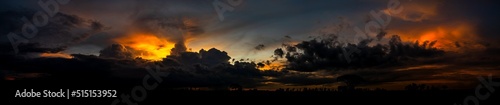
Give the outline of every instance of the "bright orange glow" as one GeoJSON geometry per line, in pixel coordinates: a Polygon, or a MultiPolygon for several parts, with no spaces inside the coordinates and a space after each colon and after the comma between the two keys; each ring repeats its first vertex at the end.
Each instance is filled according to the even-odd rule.
{"type": "Polygon", "coordinates": [[[421,36],[419,40],[422,41],[430,41],[438,39],[436,37],[437,34],[433,32],[428,32],[430,33],[427,33],[421,36]]]}
{"type": "Polygon", "coordinates": [[[280,62],[272,62],[268,65],[263,66],[265,67],[258,68],[261,70],[280,70],[284,68],[284,63],[280,62]]]}
{"type": "Polygon", "coordinates": [[[437,43],[436,43],[435,47],[440,48],[442,48],[446,50],[457,50],[457,46],[454,44],[457,42],[473,42],[478,39],[477,38],[470,25],[466,24],[460,24],[462,25],[450,26],[440,26],[434,29],[429,30],[423,33],[418,40],[421,41],[427,41],[425,40],[432,41],[436,40],[439,42],[437,43]]]}
{"type": "Polygon", "coordinates": [[[448,51],[459,51],[467,46],[467,49],[481,49],[485,47],[477,43],[478,38],[472,25],[465,22],[461,22],[463,23],[445,24],[438,25],[432,26],[424,26],[420,27],[418,26],[408,29],[391,30],[391,32],[396,34],[401,35],[402,40],[411,41],[419,41],[421,45],[423,41],[438,41],[433,47],[434,47],[448,51]],[[461,46],[456,46],[458,42],[461,46]],[[465,42],[468,45],[464,45],[465,42]]]}
{"type": "Polygon", "coordinates": [[[41,57],[56,58],[65,58],[70,59],[74,57],[68,54],[62,53],[41,53],[40,56],[41,57]]]}
{"type": "Polygon", "coordinates": [[[122,44],[131,48],[134,50],[134,57],[139,57],[145,59],[157,61],[161,60],[170,54],[170,50],[174,47],[174,43],[169,42],[164,38],[160,38],[155,35],[149,34],[133,34],[125,37],[119,38],[114,41],[121,44],[122,44]]]}
{"type": "Polygon", "coordinates": [[[402,40],[409,41],[414,41],[418,40],[421,44],[425,41],[437,41],[433,47],[448,51],[460,52],[464,49],[482,49],[485,47],[477,43],[479,38],[476,32],[475,21],[467,20],[459,18],[447,17],[442,10],[440,12],[439,6],[444,2],[437,0],[436,1],[424,2],[413,2],[404,4],[404,10],[399,13],[395,14],[390,13],[389,9],[382,10],[383,12],[395,18],[414,23],[414,24],[406,26],[399,26],[390,28],[388,33],[400,35],[402,40]],[[424,23],[431,23],[429,24],[422,24],[424,23]]]}

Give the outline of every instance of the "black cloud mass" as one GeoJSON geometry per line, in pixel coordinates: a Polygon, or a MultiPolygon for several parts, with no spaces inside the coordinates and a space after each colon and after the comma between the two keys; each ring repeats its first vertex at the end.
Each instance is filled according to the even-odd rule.
{"type": "Polygon", "coordinates": [[[286,58],[287,64],[287,69],[302,71],[332,70],[339,70],[349,68],[353,69],[358,68],[365,68],[388,65],[398,65],[398,62],[405,62],[415,58],[426,57],[433,57],[443,55],[445,52],[432,46],[438,41],[425,41],[421,44],[417,41],[413,43],[403,43],[398,35],[394,35],[390,40],[389,44],[384,45],[380,44],[377,44],[373,46],[369,46],[363,41],[357,44],[352,44],[348,43],[346,44],[340,43],[336,38],[316,39],[308,41],[304,41],[295,45],[284,45],[284,48],[279,48],[274,51],[275,57],[282,57],[286,58]]]}

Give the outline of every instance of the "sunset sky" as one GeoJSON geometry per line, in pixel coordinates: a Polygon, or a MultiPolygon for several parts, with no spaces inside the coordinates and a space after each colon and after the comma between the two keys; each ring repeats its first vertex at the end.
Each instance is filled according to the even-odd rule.
{"type": "Polygon", "coordinates": [[[167,80],[175,87],[209,87],[218,85],[237,84],[250,88],[273,89],[283,87],[336,87],[342,85],[336,78],[343,75],[357,75],[367,81],[359,86],[369,88],[403,89],[407,84],[416,83],[435,85],[446,85],[452,88],[468,88],[476,86],[478,82],[477,77],[492,75],[495,79],[500,77],[500,39],[498,27],[500,20],[499,5],[486,0],[475,1],[457,0],[283,0],[242,0],[233,4],[222,0],[72,0],[65,4],[59,4],[59,13],[49,17],[48,24],[37,28],[38,32],[32,39],[23,35],[23,16],[30,20],[39,11],[44,11],[35,0],[4,0],[0,5],[0,48],[0,77],[6,80],[14,80],[48,78],[67,78],[72,79],[72,75],[82,75],[74,77],[86,77],[81,72],[114,78],[141,78],[144,66],[153,63],[183,68],[182,70],[166,71],[171,73],[167,80]],[[342,51],[350,46],[358,48],[359,52],[347,60],[342,51]],[[28,41],[13,48],[12,39],[20,38],[7,35],[12,32],[28,41]],[[221,14],[216,11],[222,4],[222,9],[233,8],[221,14]],[[359,35],[355,29],[361,29],[367,36],[359,35]],[[49,63],[54,61],[63,61],[67,63],[49,63]],[[368,27],[374,24],[381,27],[368,27]],[[385,22],[380,24],[380,18],[385,22]],[[95,67],[87,65],[100,65],[95,67]]]}

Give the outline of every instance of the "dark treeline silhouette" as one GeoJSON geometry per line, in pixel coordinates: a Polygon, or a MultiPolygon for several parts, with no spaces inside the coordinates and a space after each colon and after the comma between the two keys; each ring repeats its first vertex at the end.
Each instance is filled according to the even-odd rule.
{"type": "Polygon", "coordinates": [[[424,84],[419,84],[414,83],[407,85],[405,88],[406,91],[436,91],[447,90],[448,88],[449,87],[445,85],[441,86],[431,86],[424,84]]]}

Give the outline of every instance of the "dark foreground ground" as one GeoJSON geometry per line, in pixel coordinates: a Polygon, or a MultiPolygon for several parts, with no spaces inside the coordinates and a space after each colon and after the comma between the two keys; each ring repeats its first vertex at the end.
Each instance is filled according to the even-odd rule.
{"type": "MultiPolygon", "coordinates": [[[[142,86],[142,83],[90,82],[74,82],[69,83],[62,80],[60,82],[32,81],[1,81],[1,89],[0,93],[3,98],[1,103],[7,103],[0,105],[21,104],[25,105],[36,104],[40,105],[61,104],[73,105],[75,104],[98,105],[112,105],[113,101],[117,100],[118,105],[127,105],[126,103],[122,103],[124,99],[122,95],[127,96],[132,103],[131,105],[192,104],[283,104],[309,104],[354,105],[362,104],[383,105],[393,104],[404,105],[453,105],[457,102],[457,105],[466,105],[462,102],[468,97],[471,99],[477,99],[474,89],[464,90],[414,91],[385,91],[381,90],[359,91],[353,91],[341,92],[334,90],[320,90],[298,91],[267,91],[257,90],[231,91],[227,90],[205,91],[196,90],[176,89],[170,88],[166,85],[158,85],[157,88],[149,90],[145,89],[146,94],[143,96],[141,91],[136,91],[136,97],[132,97],[131,92],[137,86],[142,86]],[[73,90],[82,89],[110,89],[117,90],[117,98],[80,98],[70,97],[70,99],[64,98],[24,98],[14,97],[17,90],[23,91],[23,89],[35,89],[35,91],[40,91],[45,89],[57,91],[60,89],[66,90],[67,89],[73,90]]],[[[493,92],[483,100],[478,99],[478,105],[500,105],[500,95],[493,92]]],[[[488,90],[485,89],[480,91],[483,95],[489,93],[488,90]]],[[[468,105],[475,105],[474,100],[469,100],[468,105]]]]}

